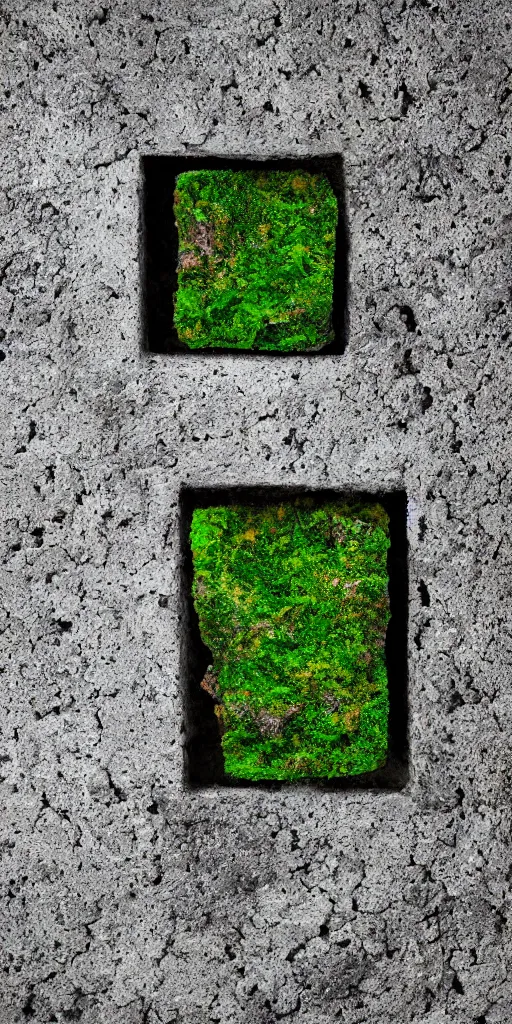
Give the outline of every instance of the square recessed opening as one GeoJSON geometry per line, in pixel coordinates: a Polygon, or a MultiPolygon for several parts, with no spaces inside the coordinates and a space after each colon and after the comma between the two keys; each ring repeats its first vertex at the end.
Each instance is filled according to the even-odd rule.
{"type": "MultiPolygon", "coordinates": [[[[233,355],[261,354],[278,357],[293,355],[315,355],[341,353],[345,347],[348,264],[348,234],[346,224],[342,157],[329,155],[315,158],[260,160],[238,158],[146,156],[142,158],[142,193],[141,244],[143,344],[147,351],[162,353],[233,355]],[[333,191],[337,207],[337,224],[335,232],[331,324],[331,342],[307,352],[294,349],[286,351],[256,348],[200,347],[201,335],[193,342],[199,346],[192,348],[180,341],[174,321],[174,308],[178,291],[178,265],[204,261],[210,240],[205,226],[204,238],[196,232],[194,251],[189,254],[179,253],[179,236],[174,205],[174,195],[177,177],[190,171],[250,172],[249,177],[256,172],[279,172],[283,175],[304,172],[306,178],[310,175],[323,175],[327,180],[327,188],[333,191]]],[[[294,313],[298,324],[305,313],[297,297],[294,313]]],[[[258,316],[260,299],[257,291],[253,309],[258,316]]],[[[182,266],[180,288],[183,293],[184,270],[182,266]]],[[[229,277],[229,267],[224,267],[224,282],[229,277]]],[[[280,331],[279,323],[268,330],[280,331]]]]}
{"type": "MultiPolygon", "coordinates": [[[[406,517],[406,495],[402,492],[373,494],[269,488],[185,489],[181,496],[182,585],[182,626],[181,669],[185,721],[184,780],[193,787],[213,786],[279,788],[295,784],[334,788],[402,789],[408,779],[407,724],[407,617],[408,599],[406,517]],[[231,595],[240,588],[231,562],[225,577],[228,599],[218,619],[225,630],[226,649],[242,644],[243,652],[232,676],[224,675],[224,690],[211,667],[220,655],[205,644],[205,625],[213,605],[196,609],[201,603],[198,592],[218,600],[206,581],[214,563],[198,562],[197,530],[208,529],[220,508],[227,510],[221,534],[229,541],[234,516],[243,511],[237,544],[243,527],[246,566],[260,553],[254,536],[261,530],[286,549],[286,516],[297,515],[308,558],[318,550],[319,579],[328,600],[317,622],[332,614],[332,595],[341,594],[356,615],[367,617],[368,592],[382,603],[382,580],[368,572],[362,581],[334,566],[333,558],[345,557],[347,545],[355,542],[355,564],[360,566],[358,532],[365,538],[365,552],[372,551],[382,511],[376,511],[377,505],[386,515],[389,545],[382,561],[382,532],[375,548],[388,578],[389,620],[382,631],[382,610],[372,621],[372,645],[383,643],[382,654],[372,661],[364,646],[359,648],[353,694],[350,670],[354,639],[348,640],[342,618],[338,640],[329,624],[325,641],[322,636],[303,647],[309,624],[292,598],[282,590],[284,604],[268,616],[256,600],[255,622],[233,621],[231,595]],[[309,697],[297,696],[290,691],[272,692],[267,703],[265,693],[265,667],[279,663],[283,634],[295,681],[303,676],[301,660],[312,677],[316,695],[314,707],[308,708],[309,697]],[[375,681],[384,664],[387,680],[388,714],[385,758],[382,757],[382,704],[375,681]],[[350,765],[356,765],[356,773],[333,775],[333,765],[338,764],[336,729],[343,733],[340,743],[350,765]],[[354,512],[354,532],[342,525],[337,513],[342,506],[354,512]],[[377,733],[376,768],[365,772],[365,759],[377,733]],[[311,764],[318,765],[325,734],[326,752],[325,774],[309,773],[311,764]],[[271,767],[254,778],[254,755],[271,767]],[[370,698],[365,696],[364,659],[373,691],[370,698]],[[323,522],[330,531],[329,551],[322,548],[323,522]],[[263,644],[256,667],[251,653],[254,643],[263,644]],[[308,747],[312,734],[307,718],[313,722],[315,751],[308,747]],[[335,508],[334,528],[326,510],[335,508]],[[361,582],[358,608],[352,601],[361,582]],[[190,530],[195,530],[195,552],[193,556],[190,530]],[[240,720],[233,730],[232,708],[240,720]],[[241,742],[245,754],[237,763],[241,742]],[[301,760],[293,758],[294,745],[301,760]],[[244,762],[240,772],[232,766],[244,762]],[[272,767],[277,765],[276,778],[272,777],[272,767]]],[[[298,558],[296,581],[303,589],[304,607],[313,594],[298,558]]],[[[276,564],[265,567],[272,588],[276,564]]],[[[269,667],[269,677],[279,685],[284,680],[269,667]]],[[[294,544],[299,534],[293,527],[294,544]]],[[[258,569],[253,578],[263,579],[258,569]]]]}

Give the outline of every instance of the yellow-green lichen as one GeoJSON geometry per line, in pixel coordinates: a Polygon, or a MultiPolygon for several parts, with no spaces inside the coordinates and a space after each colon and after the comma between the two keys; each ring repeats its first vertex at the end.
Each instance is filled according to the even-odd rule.
{"type": "Polygon", "coordinates": [[[236,778],[254,780],[290,780],[357,775],[384,766],[387,752],[388,694],[384,645],[389,613],[387,563],[389,541],[387,512],[376,502],[338,501],[320,502],[306,498],[266,506],[230,505],[195,509],[190,532],[194,570],[193,595],[203,641],[212,651],[212,663],[201,684],[214,700],[221,733],[226,775],[236,778]]]}
{"type": "Polygon", "coordinates": [[[174,205],[179,241],[178,287],[175,299],[174,323],[180,341],[191,348],[229,348],[286,351],[310,350],[324,346],[333,339],[331,316],[332,307],[337,201],[326,176],[302,171],[267,171],[201,170],[181,173],[177,178],[174,205]]]}

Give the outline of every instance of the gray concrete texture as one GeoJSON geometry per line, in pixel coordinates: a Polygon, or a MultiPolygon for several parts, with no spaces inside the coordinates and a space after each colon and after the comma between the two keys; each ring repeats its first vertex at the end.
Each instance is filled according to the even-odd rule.
{"type": "Polygon", "coordinates": [[[510,458],[512,8],[485,0],[230,0],[211,2],[1,0],[0,288],[3,454],[2,667],[2,864],[0,1022],[11,1024],[79,1021],[83,1024],[332,1024],[502,1024],[512,1019],[510,908],[512,784],[510,458]],[[290,485],[371,490],[405,488],[409,501],[409,783],[397,791],[187,787],[183,781],[179,495],[181,486],[290,485]],[[350,327],[345,354],[301,357],[152,355],[142,349],[139,223],[142,154],[308,156],[328,152],[343,155],[350,245],[350,327]]]}

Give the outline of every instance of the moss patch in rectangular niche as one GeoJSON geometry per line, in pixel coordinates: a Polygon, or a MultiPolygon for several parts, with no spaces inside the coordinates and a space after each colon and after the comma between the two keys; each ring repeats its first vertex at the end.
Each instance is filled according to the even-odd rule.
{"type": "Polygon", "coordinates": [[[307,171],[212,170],[202,169],[177,175],[174,208],[179,238],[178,285],[174,309],[174,323],[180,342],[191,348],[221,348],[274,351],[314,351],[333,341],[332,317],[335,245],[338,212],[336,197],[326,175],[307,171]]]}
{"type": "Polygon", "coordinates": [[[355,776],[382,768],[387,758],[389,701],[384,641],[389,617],[387,554],[389,546],[389,517],[378,501],[341,500],[322,502],[304,497],[267,505],[235,504],[194,509],[192,519],[193,596],[202,639],[212,653],[212,663],[200,684],[213,701],[221,735],[226,776],[244,780],[292,780],[355,776]]]}

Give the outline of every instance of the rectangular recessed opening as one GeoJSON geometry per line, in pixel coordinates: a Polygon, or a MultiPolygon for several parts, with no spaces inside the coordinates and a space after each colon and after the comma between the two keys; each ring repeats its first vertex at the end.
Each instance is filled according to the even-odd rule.
{"type": "Polygon", "coordinates": [[[313,351],[264,351],[264,355],[280,358],[298,354],[311,355],[339,354],[344,351],[346,336],[348,263],[348,241],[342,160],[338,154],[318,157],[256,160],[244,158],[147,156],[142,157],[141,232],[140,237],[141,253],[143,346],[146,351],[154,353],[178,353],[190,357],[197,352],[207,356],[228,354],[232,356],[262,354],[261,349],[215,348],[190,348],[180,340],[174,322],[174,306],[178,285],[179,240],[173,200],[177,176],[187,171],[219,170],[248,171],[299,171],[325,175],[336,198],[338,215],[335,242],[332,312],[331,316],[333,340],[313,351]]]}
{"type": "MultiPolygon", "coordinates": [[[[186,489],[182,491],[180,522],[182,557],[181,675],[185,730],[184,755],[184,780],[191,787],[224,786],[278,789],[292,785],[307,785],[324,789],[370,788],[375,789],[400,789],[407,783],[408,775],[407,721],[407,632],[408,598],[406,519],[406,495],[399,491],[368,494],[328,490],[307,492],[290,488],[221,488],[217,489],[186,489]],[[371,509],[378,503],[389,517],[389,546],[385,563],[389,586],[389,619],[385,632],[384,651],[389,707],[386,762],[375,770],[336,777],[272,778],[240,778],[226,772],[219,727],[219,716],[214,712],[218,697],[209,669],[212,663],[212,651],[204,642],[193,598],[194,568],[191,541],[191,530],[196,510],[227,508],[230,515],[242,506],[254,510],[256,532],[262,512],[281,504],[287,509],[294,503],[298,505],[300,522],[304,524],[302,502],[309,509],[321,509],[347,502],[356,502],[371,509]]],[[[302,713],[302,705],[298,701],[280,722],[258,712],[258,728],[264,737],[275,736],[276,730],[284,737],[292,715],[302,713]]],[[[327,715],[347,712],[338,702],[328,706],[327,715]]],[[[272,622],[265,621],[254,626],[271,636],[272,622]]],[[[333,586],[347,586],[342,579],[331,581],[333,586]]],[[[254,711],[242,709],[246,720],[254,711]]],[[[252,541],[253,529],[246,532],[252,541]]],[[[361,524],[363,532],[371,528],[361,524]]],[[[334,701],[329,694],[323,699],[334,701]]],[[[318,661],[318,651],[312,657],[318,661]]]]}

